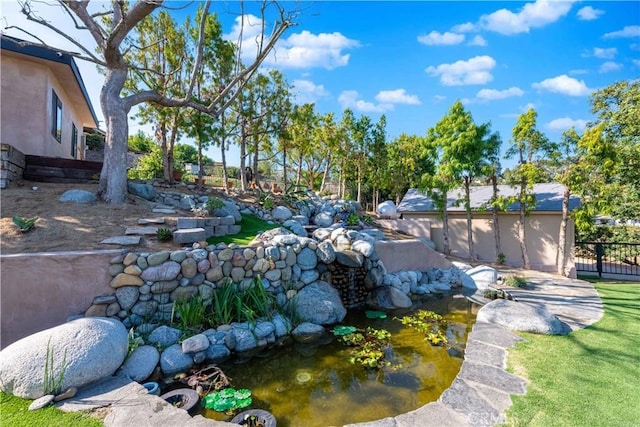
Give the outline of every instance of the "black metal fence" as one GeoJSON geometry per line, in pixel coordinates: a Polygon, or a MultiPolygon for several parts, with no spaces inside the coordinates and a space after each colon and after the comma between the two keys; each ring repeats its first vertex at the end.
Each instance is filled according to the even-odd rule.
{"type": "Polygon", "coordinates": [[[577,271],[582,272],[596,272],[601,278],[603,273],[623,275],[640,276],[640,243],[617,243],[595,242],[576,242],[575,251],[575,263],[577,271]]]}

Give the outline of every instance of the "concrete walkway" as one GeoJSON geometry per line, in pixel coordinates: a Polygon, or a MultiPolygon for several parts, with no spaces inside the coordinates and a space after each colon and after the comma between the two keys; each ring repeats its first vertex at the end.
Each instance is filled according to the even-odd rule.
{"type": "MultiPolygon", "coordinates": [[[[496,324],[477,322],[468,337],[463,364],[459,373],[451,385],[437,401],[405,414],[365,423],[349,424],[343,427],[371,427],[486,426],[505,422],[505,412],[512,404],[511,395],[526,395],[527,380],[506,372],[507,350],[523,339],[506,328],[496,324]]],[[[61,409],[69,411],[86,410],[108,407],[104,423],[106,427],[135,426],[203,426],[228,427],[236,425],[207,419],[200,416],[190,417],[185,411],[175,408],[158,397],[146,394],[146,390],[139,384],[120,377],[114,377],[92,387],[84,389],[74,398],[57,404],[61,409]]],[[[503,276],[516,273],[526,278],[528,282],[527,289],[509,288],[509,292],[520,302],[528,304],[541,304],[575,330],[593,324],[603,316],[602,302],[590,283],[549,274],[531,271],[504,270],[499,273],[503,276]]]]}

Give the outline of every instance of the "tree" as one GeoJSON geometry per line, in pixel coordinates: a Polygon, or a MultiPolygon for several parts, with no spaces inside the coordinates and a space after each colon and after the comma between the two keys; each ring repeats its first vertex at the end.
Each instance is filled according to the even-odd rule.
{"type": "Polygon", "coordinates": [[[535,205],[535,195],[532,191],[534,183],[538,182],[543,170],[540,166],[539,161],[552,153],[555,148],[555,144],[551,143],[536,127],[537,112],[531,107],[527,112],[520,115],[513,130],[512,144],[506,152],[507,159],[515,156],[518,163],[514,168],[511,184],[519,185],[519,193],[515,200],[519,203],[518,237],[524,268],[531,269],[526,242],[525,217],[531,207],[535,205]]]}
{"type": "Polygon", "coordinates": [[[400,203],[402,196],[408,189],[419,187],[422,181],[423,176],[428,177],[433,174],[435,165],[434,160],[435,153],[427,149],[424,137],[413,135],[408,135],[403,133],[389,144],[387,148],[388,161],[387,166],[388,171],[387,175],[389,178],[387,188],[395,198],[396,206],[400,203]]]}
{"type": "MultiPolygon", "coordinates": [[[[131,72],[159,74],[156,70],[145,69],[135,62],[131,50],[146,49],[148,46],[136,46],[132,37],[142,21],[162,5],[162,0],[150,1],[139,0],[132,4],[113,0],[110,10],[93,14],[89,11],[89,1],[57,0],[71,21],[70,27],[89,32],[96,44],[96,48],[84,45],[63,29],[69,24],[63,22],[51,23],[40,17],[33,7],[34,2],[26,0],[21,3],[23,13],[30,20],[46,27],[64,37],[79,48],[81,52],[65,52],[75,57],[96,63],[105,70],[105,79],[99,100],[106,120],[107,133],[103,166],[98,193],[101,198],[110,203],[119,204],[126,203],[127,188],[126,179],[126,158],[128,134],[128,114],[132,107],[147,102],[153,102],[166,107],[191,107],[217,118],[260,65],[282,35],[292,24],[293,16],[276,2],[268,2],[277,9],[278,19],[271,34],[267,39],[264,31],[266,23],[263,18],[261,36],[256,39],[257,53],[254,61],[249,65],[236,71],[231,80],[222,88],[205,100],[196,100],[194,96],[195,82],[201,70],[205,22],[208,15],[211,1],[205,2],[199,26],[199,35],[189,79],[183,96],[171,97],[143,86],[126,95],[123,91],[131,72]]],[[[266,3],[261,9],[265,19],[266,3]]]]}
{"type": "Polygon", "coordinates": [[[153,139],[149,136],[145,134],[141,129],[136,134],[129,137],[128,142],[128,150],[138,153],[150,153],[154,145],[155,145],[153,139]]]}
{"type": "Polygon", "coordinates": [[[386,131],[386,116],[382,115],[372,131],[372,140],[369,152],[369,174],[368,179],[372,186],[372,204],[375,209],[379,203],[379,190],[384,187],[386,182],[388,182],[387,168],[385,167],[388,163],[387,154],[386,131]]]}

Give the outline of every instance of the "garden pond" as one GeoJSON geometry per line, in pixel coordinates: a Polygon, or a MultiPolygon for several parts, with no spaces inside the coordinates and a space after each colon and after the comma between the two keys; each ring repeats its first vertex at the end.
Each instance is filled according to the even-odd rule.
{"type": "MultiPolygon", "coordinates": [[[[368,327],[391,332],[390,342],[384,352],[389,365],[378,369],[367,369],[357,363],[350,363],[351,348],[331,333],[324,340],[314,343],[286,343],[263,350],[251,358],[235,360],[219,365],[237,389],[248,389],[252,391],[252,403],[250,407],[267,410],[275,416],[279,427],[322,427],[369,421],[398,415],[418,408],[437,399],[451,384],[462,366],[467,336],[473,325],[479,307],[460,295],[431,295],[409,309],[388,311],[386,318],[368,318],[365,311],[351,310],[341,324],[364,329],[368,327]],[[435,346],[426,341],[424,334],[398,320],[419,310],[428,310],[441,314],[446,322],[447,345],[435,346]]],[[[233,417],[223,413],[201,408],[199,412],[207,418],[228,421],[233,417]]]]}

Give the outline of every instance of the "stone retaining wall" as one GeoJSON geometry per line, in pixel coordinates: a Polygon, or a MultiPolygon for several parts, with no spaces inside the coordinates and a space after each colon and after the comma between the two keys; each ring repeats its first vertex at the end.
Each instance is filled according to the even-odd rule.
{"type": "Polygon", "coordinates": [[[25,167],[25,157],[22,152],[11,145],[2,143],[0,146],[0,188],[7,188],[10,182],[22,178],[25,167]]]}

